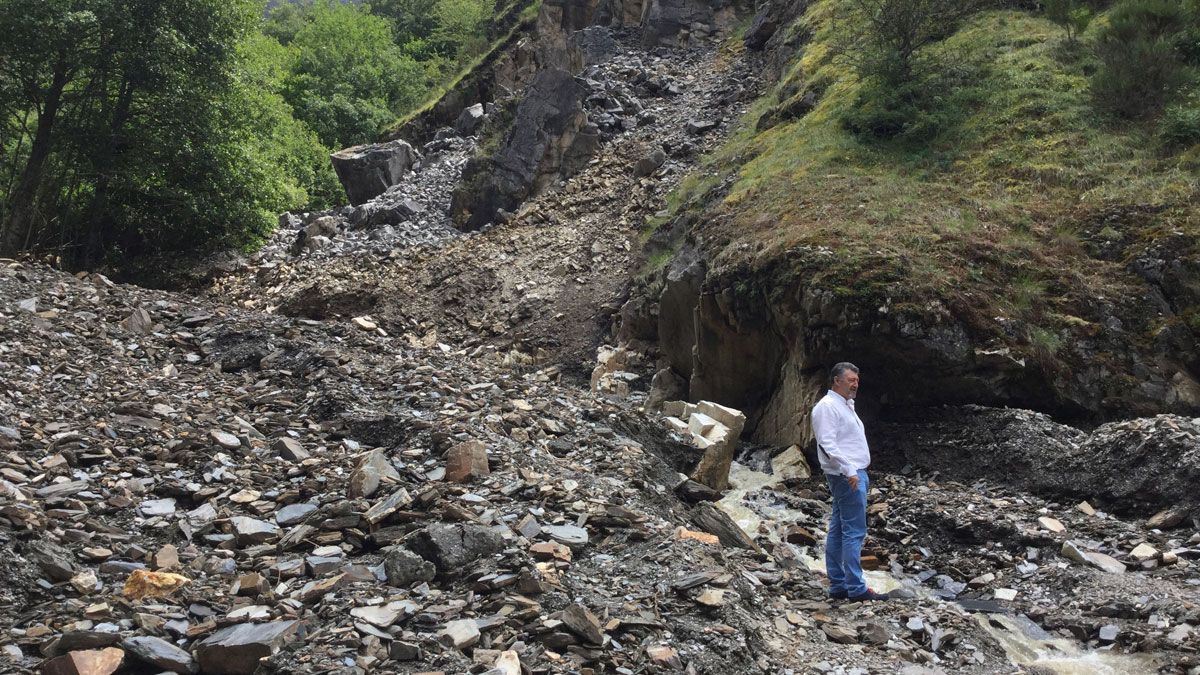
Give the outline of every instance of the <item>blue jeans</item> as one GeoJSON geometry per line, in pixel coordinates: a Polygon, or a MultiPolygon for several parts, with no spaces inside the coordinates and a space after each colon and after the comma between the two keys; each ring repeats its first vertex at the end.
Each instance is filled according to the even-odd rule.
{"type": "Polygon", "coordinates": [[[867,530],[866,513],[868,478],[865,470],[859,470],[857,474],[859,479],[858,490],[852,490],[846,476],[826,474],[832,496],[832,510],[826,543],[826,567],[831,593],[845,593],[852,597],[864,594],[868,590],[861,566],[861,553],[867,530]]]}

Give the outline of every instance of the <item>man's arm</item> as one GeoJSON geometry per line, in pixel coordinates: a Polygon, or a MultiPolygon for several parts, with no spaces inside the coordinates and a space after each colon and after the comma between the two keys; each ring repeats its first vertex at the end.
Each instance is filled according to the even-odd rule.
{"type": "Polygon", "coordinates": [[[819,405],[813,408],[812,421],[815,436],[820,448],[833,462],[837,468],[839,473],[850,479],[852,485],[856,490],[857,472],[846,460],[838,445],[836,429],[837,422],[836,413],[823,405],[819,405]]]}

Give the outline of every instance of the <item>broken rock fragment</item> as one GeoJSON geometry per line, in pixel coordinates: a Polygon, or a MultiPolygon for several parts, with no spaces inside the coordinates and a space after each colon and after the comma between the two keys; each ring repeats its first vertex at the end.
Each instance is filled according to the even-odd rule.
{"type": "Polygon", "coordinates": [[[52,581],[57,582],[69,581],[79,570],[73,553],[64,547],[48,540],[39,540],[29,544],[25,551],[25,557],[39,567],[42,572],[52,581]]]}
{"type": "Polygon", "coordinates": [[[479,641],[481,634],[477,622],[473,619],[462,619],[449,622],[439,631],[438,638],[442,644],[460,650],[472,647],[479,641]]]}
{"type": "Polygon", "coordinates": [[[384,560],[384,568],[387,580],[390,585],[400,587],[405,587],[417,581],[430,581],[434,579],[437,569],[434,564],[405,548],[397,547],[388,552],[384,560]]]}
{"type": "Polygon", "coordinates": [[[435,565],[438,575],[447,575],[462,571],[464,567],[482,557],[490,556],[500,551],[503,547],[502,537],[493,529],[480,525],[456,523],[454,524],[433,524],[417,532],[408,542],[409,549],[435,565]]]}
{"type": "Polygon", "coordinates": [[[139,569],[133,571],[127,579],[122,592],[129,599],[137,600],[156,597],[161,598],[170,596],[189,582],[190,578],[174,573],[158,572],[139,569]]]}
{"type": "Polygon", "coordinates": [[[401,478],[383,450],[378,448],[369,452],[359,463],[350,477],[346,495],[352,498],[363,497],[369,497],[375,493],[383,482],[398,482],[401,478]]]}
{"type": "Polygon", "coordinates": [[[553,540],[574,550],[582,549],[589,543],[588,531],[584,528],[572,525],[556,525],[542,527],[543,532],[553,540]]]}
{"type": "Polygon", "coordinates": [[[295,463],[300,463],[311,456],[304,448],[302,444],[298,441],[289,437],[281,437],[272,444],[272,449],[277,455],[286,460],[295,463]]]}
{"type": "Polygon", "coordinates": [[[73,651],[61,656],[49,660],[42,665],[42,674],[47,675],[109,675],[117,670],[123,663],[126,653],[121,649],[113,647],[102,649],[73,651]]]}
{"type": "Polygon", "coordinates": [[[587,643],[595,645],[603,644],[603,634],[599,620],[592,612],[585,607],[576,603],[569,606],[562,611],[561,620],[570,630],[581,638],[587,643]]]}
{"type": "Polygon", "coordinates": [[[186,651],[160,638],[149,636],[138,636],[125,639],[122,643],[122,647],[130,654],[138,660],[160,669],[174,673],[198,673],[197,665],[192,656],[186,651]]]}
{"type": "Polygon", "coordinates": [[[1098,552],[1083,550],[1071,541],[1065,541],[1061,549],[1061,555],[1070,560],[1095,567],[1109,573],[1120,574],[1124,573],[1127,569],[1125,565],[1112,557],[1098,552]]]}
{"type": "Polygon", "coordinates": [[[261,520],[243,516],[237,516],[229,518],[239,545],[244,546],[264,543],[279,537],[280,531],[277,525],[261,520]]]}
{"type": "Polygon", "coordinates": [[[490,474],[486,447],[482,442],[475,440],[470,440],[452,447],[447,453],[446,480],[453,482],[465,482],[471,479],[486,476],[490,474]]]}
{"type": "Polygon", "coordinates": [[[299,628],[299,621],[289,620],[261,624],[245,623],[229,626],[214,633],[199,643],[196,648],[196,655],[203,673],[217,675],[252,675],[259,666],[260,660],[274,654],[287,642],[295,636],[299,628]]]}

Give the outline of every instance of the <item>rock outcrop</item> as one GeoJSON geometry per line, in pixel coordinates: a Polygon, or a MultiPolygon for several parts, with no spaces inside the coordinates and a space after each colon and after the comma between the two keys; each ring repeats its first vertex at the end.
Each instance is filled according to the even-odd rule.
{"type": "Polygon", "coordinates": [[[473,159],[464,170],[464,184],[455,194],[451,209],[456,222],[463,229],[475,229],[496,220],[501,211],[513,211],[529,196],[538,194],[555,181],[571,175],[585,164],[599,147],[598,130],[590,123],[582,105],[589,89],[566,70],[548,69],[539,73],[516,108],[513,123],[496,152],[490,156],[473,159]]]}
{"type": "Polygon", "coordinates": [[[357,146],[339,151],[331,155],[331,161],[352,205],[359,205],[383,193],[390,187],[400,182],[403,177],[422,157],[404,140],[394,140],[380,144],[357,146]]]}
{"type": "Polygon", "coordinates": [[[746,411],[750,438],[775,445],[812,444],[806,414],[826,387],[827,368],[836,361],[851,360],[864,370],[859,410],[869,418],[884,408],[917,407],[967,403],[1028,407],[1068,416],[1135,415],[1167,410],[1189,415],[1200,409],[1200,385],[1185,363],[1189,351],[1147,350],[1114,334],[1098,334],[1073,342],[1058,358],[1063,367],[1049,365],[1012,345],[1003,325],[985,326],[968,322],[970,311],[931,299],[923,307],[893,306],[889,300],[836,292],[813,281],[820,265],[820,252],[798,251],[765,267],[746,266],[705,274],[694,253],[680,253],[655,283],[641,291],[658,297],[659,343],[662,354],[675,371],[689,380],[688,400],[714,400],[746,411]],[[1113,364],[1119,364],[1120,372],[1142,374],[1138,384],[1110,376],[1113,364]],[[1108,366],[1101,365],[1095,354],[1108,354],[1108,366]]]}

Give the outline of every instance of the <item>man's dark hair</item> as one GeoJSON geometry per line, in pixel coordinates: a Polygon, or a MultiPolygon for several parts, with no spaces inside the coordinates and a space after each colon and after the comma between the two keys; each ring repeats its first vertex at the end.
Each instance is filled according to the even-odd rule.
{"type": "Polygon", "coordinates": [[[840,362],[833,366],[831,373],[831,382],[844,374],[848,371],[856,373],[860,373],[859,368],[852,363],[848,362],[840,362]]]}

